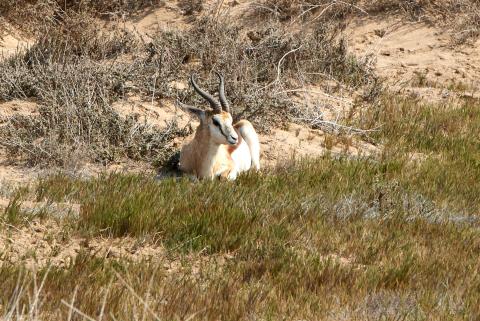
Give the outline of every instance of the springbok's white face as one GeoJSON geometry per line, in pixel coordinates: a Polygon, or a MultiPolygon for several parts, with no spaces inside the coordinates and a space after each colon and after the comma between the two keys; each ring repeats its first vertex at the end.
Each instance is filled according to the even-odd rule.
{"type": "Polygon", "coordinates": [[[239,137],[232,124],[233,120],[230,112],[230,108],[225,96],[224,87],[224,77],[217,73],[220,81],[219,86],[219,101],[216,101],[215,98],[205,91],[198,87],[192,74],[191,79],[191,84],[197,93],[210,103],[212,110],[204,110],[191,106],[180,104],[184,110],[196,116],[200,119],[202,130],[208,130],[211,141],[217,144],[234,145],[238,144],[239,137]]]}
{"type": "Polygon", "coordinates": [[[208,125],[211,137],[215,143],[220,144],[235,145],[238,141],[238,135],[233,126],[233,121],[232,116],[228,112],[223,111],[220,113],[215,113],[210,116],[208,120],[208,125]]]}

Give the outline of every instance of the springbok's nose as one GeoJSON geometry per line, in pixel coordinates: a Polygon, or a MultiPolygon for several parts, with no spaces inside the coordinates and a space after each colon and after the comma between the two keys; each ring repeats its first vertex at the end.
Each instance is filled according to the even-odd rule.
{"type": "Polygon", "coordinates": [[[234,145],[238,142],[238,138],[237,136],[229,135],[228,140],[229,144],[234,145]]]}

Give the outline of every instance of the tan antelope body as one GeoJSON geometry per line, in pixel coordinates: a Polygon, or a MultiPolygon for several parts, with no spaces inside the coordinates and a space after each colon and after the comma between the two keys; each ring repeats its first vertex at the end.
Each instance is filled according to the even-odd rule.
{"type": "Polygon", "coordinates": [[[183,109],[197,116],[200,120],[200,124],[197,128],[193,140],[184,146],[181,151],[179,167],[182,172],[194,175],[199,179],[207,178],[212,179],[216,177],[225,178],[232,180],[240,173],[248,170],[253,166],[256,170],[260,169],[259,159],[260,147],[258,137],[251,123],[245,119],[234,124],[224,92],[224,81],[222,76],[217,73],[220,80],[219,91],[220,104],[210,95],[198,87],[192,75],[191,82],[196,92],[209,102],[214,110],[206,111],[190,106],[182,105],[183,109]]]}

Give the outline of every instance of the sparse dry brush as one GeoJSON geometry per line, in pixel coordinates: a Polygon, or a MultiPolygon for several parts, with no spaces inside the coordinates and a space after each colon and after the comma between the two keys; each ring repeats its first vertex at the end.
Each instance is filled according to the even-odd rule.
{"type": "Polygon", "coordinates": [[[2,143],[13,156],[23,155],[30,164],[55,164],[63,166],[72,165],[73,161],[92,160],[104,163],[112,162],[116,157],[145,158],[155,159],[155,153],[164,148],[166,143],[181,132],[176,126],[162,130],[141,123],[132,118],[122,119],[111,107],[112,102],[122,95],[122,87],[131,71],[128,65],[102,65],[86,58],[61,62],[56,62],[33,49],[27,53],[28,57],[15,57],[0,66],[7,76],[2,79],[1,97],[8,100],[14,98],[37,100],[39,105],[39,116],[16,116],[8,119],[1,131],[2,143]]]}
{"type": "MultiPolygon", "coordinates": [[[[279,126],[298,114],[299,110],[286,92],[290,88],[322,79],[327,75],[353,88],[363,88],[376,83],[376,77],[366,62],[361,63],[347,53],[345,43],[337,38],[336,29],[319,24],[308,32],[291,32],[278,23],[272,22],[248,32],[241,26],[228,21],[207,16],[195,22],[189,31],[159,30],[151,34],[152,40],[140,39],[128,31],[113,26],[110,30],[99,30],[90,11],[73,8],[58,12],[57,19],[40,24],[44,31],[32,48],[0,63],[0,70],[6,77],[0,81],[1,100],[22,99],[33,99],[40,105],[40,117],[14,117],[1,129],[2,143],[13,157],[23,156],[30,164],[55,163],[63,166],[81,158],[107,163],[122,157],[155,160],[155,152],[163,155],[162,150],[171,150],[167,143],[176,135],[187,133],[173,124],[166,131],[140,124],[132,120],[122,120],[110,106],[115,101],[134,94],[150,99],[178,99],[190,103],[194,99],[191,91],[171,87],[171,82],[185,82],[191,72],[208,76],[219,70],[228,75],[228,96],[232,103],[236,117],[248,117],[263,131],[268,131],[274,123],[279,126]]],[[[213,93],[217,87],[213,82],[205,84],[213,93]]]]}
{"type": "MultiPolygon", "coordinates": [[[[363,93],[364,98],[376,99],[380,85],[380,81],[373,71],[370,60],[359,61],[347,52],[346,44],[338,34],[338,29],[327,25],[318,24],[314,28],[293,31],[280,23],[272,21],[251,30],[243,28],[225,21],[216,22],[206,19],[196,24],[183,40],[187,44],[184,59],[198,63],[211,74],[215,70],[224,70],[228,76],[228,97],[232,101],[237,117],[247,117],[255,122],[256,127],[266,132],[275,124],[280,125],[304,115],[306,109],[291,97],[291,93],[309,84],[318,84],[325,80],[333,80],[351,92],[358,91],[363,93]]],[[[214,82],[209,85],[211,92],[215,91],[216,84],[214,82]]]]}
{"type": "MultiPolygon", "coordinates": [[[[219,70],[229,75],[227,89],[236,117],[248,117],[263,131],[268,131],[273,124],[281,125],[292,119],[302,119],[312,126],[325,126],[322,121],[312,122],[320,113],[300,108],[298,104],[290,95],[288,91],[312,83],[320,83],[325,79],[333,79],[353,91],[362,91],[364,100],[374,101],[381,92],[380,82],[373,72],[369,61],[358,61],[347,53],[347,48],[338,33],[342,28],[342,18],[354,13],[403,11],[436,12],[443,15],[447,10],[460,14],[471,8],[471,19],[477,11],[474,3],[461,2],[455,6],[449,2],[436,4],[420,1],[401,2],[385,1],[372,4],[352,2],[310,1],[296,1],[286,2],[269,0],[256,3],[251,14],[268,16],[276,13],[261,26],[250,28],[232,23],[221,17],[215,19],[207,15],[195,22],[188,31],[159,30],[151,34],[152,39],[146,40],[114,25],[107,29],[98,28],[97,19],[102,12],[123,10],[127,13],[135,13],[149,3],[112,2],[108,5],[102,1],[91,6],[88,1],[63,3],[40,1],[17,2],[17,6],[3,4],[1,11],[14,18],[22,5],[39,12],[42,20],[31,21],[37,33],[37,42],[29,50],[1,63],[0,68],[4,77],[0,83],[1,100],[22,99],[33,99],[40,105],[40,118],[22,116],[9,119],[1,130],[4,145],[12,156],[25,159],[31,164],[45,163],[69,164],[68,154],[75,160],[82,158],[107,163],[123,157],[138,159],[154,160],[157,152],[163,160],[172,150],[168,143],[174,136],[188,133],[172,124],[166,130],[150,127],[133,119],[122,120],[110,106],[113,102],[131,95],[138,95],[150,99],[176,99],[191,103],[197,102],[191,92],[170,86],[172,82],[184,82],[192,71],[203,76],[205,85],[214,93],[216,84],[207,82],[213,72],[219,70]],[[282,21],[308,22],[301,29],[289,28],[282,21]]],[[[201,3],[188,1],[180,4],[189,10],[201,10],[201,3]]]]}
{"type": "Polygon", "coordinates": [[[285,22],[290,22],[294,21],[301,22],[314,22],[317,24],[321,22],[327,22],[331,25],[337,25],[338,21],[334,21],[338,18],[343,18],[353,11],[363,11],[355,5],[356,1],[342,1],[320,0],[263,0],[261,1],[254,1],[252,4],[252,14],[264,18],[273,18],[285,22]]]}
{"type": "Polygon", "coordinates": [[[154,6],[163,6],[164,0],[7,0],[0,3],[0,15],[8,21],[27,30],[41,32],[40,25],[46,23],[54,23],[63,20],[63,14],[81,13],[83,12],[96,17],[112,19],[140,13],[144,9],[154,6]]]}
{"type": "MultiPolygon", "coordinates": [[[[272,23],[256,29],[247,36],[242,28],[224,21],[216,22],[207,18],[196,23],[189,32],[157,33],[149,47],[151,54],[152,69],[158,72],[156,89],[166,87],[169,81],[185,79],[192,68],[211,76],[215,70],[220,70],[228,76],[228,96],[232,103],[236,117],[247,117],[252,120],[265,131],[274,123],[278,125],[288,120],[289,115],[296,112],[292,101],[285,92],[293,87],[319,80],[327,74],[354,88],[362,88],[368,84],[375,82],[376,78],[372,70],[365,64],[356,61],[354,57],[347,54],[345,44],[342,40],[336,40],[333,32],[320,26],[308,33],[291,33],[280,24],[272,23]],[[201,68],[187,66],[190,61],[201,68]]],[[[216,83],[213,81],[207,85],[212,92],[216,92],[216,83]]],[[[188,100],[194,98],[190,93],[180,93],[189,95],[188,100]]]]}
{"type": "Polygon", "coordinates": [[[440,1],[418,0],[401,1],[393,0],[375,1],[370,5],[366,5],[369,12],[383,14],[391,12],[396,12],[404,14],[409,18],[415,21],[423,21],[429,23],[436,24],[450,29],[454,40],[458,44],[462,44],[468,41],[477,39],[480,32],[480,3],[475,0],[448,0],[440,1]]]}

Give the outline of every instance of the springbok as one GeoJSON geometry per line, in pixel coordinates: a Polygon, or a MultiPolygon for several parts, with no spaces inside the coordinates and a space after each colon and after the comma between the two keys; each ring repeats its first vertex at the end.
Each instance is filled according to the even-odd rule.
{"type": "Polygon", "coordinates": [[[249,120],[242,120],[233,125],[233,120],[230,111],[230,106],[225,96],[224,79],[221,74],[216,73],[219,79],[219,102],[215,100],[213,96],[200,88],[195,81],[193,74],[190,78],[194,90],[210,104],[212,110],[204,110],[179,103],[182,109],[199,118],[200,124],[197,128],[193,140],[183,146],[180,155],[179,167],[182,172],[193,175],[200,179],[212,179],[217,177],[232,180],[236,179],[238,174],[248,170],[252,167],[259,171],[260,144],[257,134],[249,120]]]}

